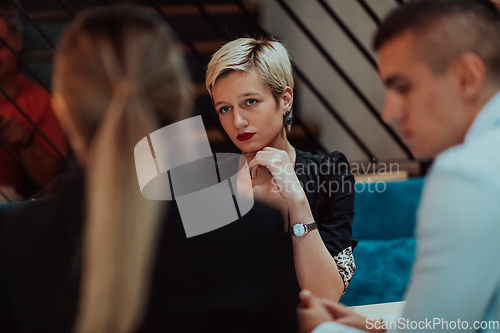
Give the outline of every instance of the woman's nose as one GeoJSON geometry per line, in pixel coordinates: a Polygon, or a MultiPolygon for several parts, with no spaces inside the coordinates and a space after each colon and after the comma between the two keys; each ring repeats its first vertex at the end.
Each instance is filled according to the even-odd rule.
{"type": "Polygon", "coordinates": [[[245,127],[248,125],[248,121],[244,118],[241,112],[241,111],[235,109],[234,114],[234,120],[233,118],[235,128],[240,129],[245,127]]]}

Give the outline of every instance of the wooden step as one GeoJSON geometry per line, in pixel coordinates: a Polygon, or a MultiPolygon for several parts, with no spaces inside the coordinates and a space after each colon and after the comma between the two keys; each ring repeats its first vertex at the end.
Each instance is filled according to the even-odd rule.
{"type": "MultiPolygon", "coordinates": [[[[51,62],[52,60],[54,51],[48,47],[46,48],[29,48],[25,50],[25,54],[24,59],[28,62],[51,62]]],[[[204,55],[211,55],[221,47],[226,41],[222,40],[212,40],[206,41],[193,42],[193,45],[198,52],[204,55]]],[[[185,44],[181,42],[181,50],[186,53],[189,53],[189,47],[185,44]]]]}
{"type": "MultiPolygon", "coordinates": [[[[59,21],[67,21],[71,20],[71,15],[66,11],[62,9],[58,10],[43,10],[45,11],[38,10],[29,12],[30,16],[37,22],[59,21]]],[[[201,16],[202,14],[196,5],[170,5],[168,6],[161,6],[162,11],[169,17],[186,17],[201,16]]],[[[240,15],[241,13],[240,9],[235,3],[223,3],[219,4],[206,4],[205,8],[210,15],[214,16],[223,16],[240,15]]],[[[248,11],[253,15],[257,15],[260,10],[258,3],[250,3],[245,5],[248,11]]]]}
{"type": "Polygon", "coordinates": [[[397,173],[383,174],[382,175],[378,174],[354,175],[355,177],[356,182],[362,182],[369,183],[373,182],[390,181],[405,180],[409,178],[409,172],[406,170],[399,170],[397,173]]]}
{"type": "Polygon", "coordinates": [[[209,97],[209,94],[207,90],[205,85],[201,83],[196,83],[194,84],[193,85],[193,92],[196,97],[209,97]]]}
{"type": "Polygon", "coordinates": [[[24,55],[23,60],[28,63],[33,63],[33,62],[37,63],[46,62],[52,62],[53,58],[54,51],[52,49],[48,48],[29,48],[24,50],[24,55]]]}
{"type": "MultiPolygon", "coordinates": [[[[193,44],[197,51],[202,54],[207,54],[211,55],[212,54],[220,48],[223,44],[227,42],[226,40],[210,40],[208,41],[204,41],[194,42],[193,44]]],[[[182,50],[186,53],[190,53],[189,47],[185,44],[183,42],[182,46],[182,50]]]]}
{"type": "Polygon", "coordinates": [[[363,162],[350,161],[351,171],[354,175],[357,182],[366,182],[389,181],[403,180],[412,177],[421,176],[421,166],[419,161],[413,161],[405,159],[394,159],[392,160],[386,160],[374,162],[361,161],[363,162]]]}

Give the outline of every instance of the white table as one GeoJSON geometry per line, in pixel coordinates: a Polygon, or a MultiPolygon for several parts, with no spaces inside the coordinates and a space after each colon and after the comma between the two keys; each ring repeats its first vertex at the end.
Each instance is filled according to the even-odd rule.
{"type": "Polygon", "coordinates": [[[391,314],[400,313],[404,307],[405,301],[401,301],[399,302],[395,302],[374,304],[350,307],[353,311],[368,318],[379,319],[391,314]]]}

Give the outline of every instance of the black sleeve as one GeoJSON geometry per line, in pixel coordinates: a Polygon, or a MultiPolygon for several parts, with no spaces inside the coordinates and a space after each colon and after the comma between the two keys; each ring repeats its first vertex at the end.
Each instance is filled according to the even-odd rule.
{"type": "Polygon", "coordinates": [[[340,252],[349,247],[355,248],[357,241],[352,236],[352,227],[354,212],[355,186],[355,180],[350,170],[349,164],[345,156],[341,153],[336,151],[324,157],[321,163],[320,174],[320,179],[322,183],[319,187],[319,198],[322,202],[323,210],[322,218],[319,222],[319,231],[324,242],[330,253],[335,256],[340,252]]]}
{"type": "Polygon", "coordinates": [[[322,217],[318,224],[318,228],[325,245],[335,261],[340,274],[344,282],[344,292],[349,284],[356,268],[352,252],[357,244],[357,240],[352,237],[352,227],[354,212],[355,188],[355,180],[350,170],[349,164],[345,156],[339,152],[333,152],[323,158],[320,168],[320,179],[323,184],[319,184],[319,196],[323,210],[322,217]]]}

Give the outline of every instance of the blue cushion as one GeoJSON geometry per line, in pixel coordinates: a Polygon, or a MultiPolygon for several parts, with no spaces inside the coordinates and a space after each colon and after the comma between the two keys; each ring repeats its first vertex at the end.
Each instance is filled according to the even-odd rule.
{"type": "Polygon", "coordinates": [[[0,204],[0,211],[7,209],[8,209],[9,205],[10,204],[0,204]]]}
{"type": "Polygon", "coordinates": [[[410,277],[411,268],[414,258],[414,254],[416,242],[415,239],[408,238],[406,239],[384,240],[360,240],[354,251],[354,255],[357,267],[353,278],[344,295],[341,297],[340,302],[348,306],[401,301],[408,282],[410,277]]]}
{"type": "Polygon", "coordinates": [[[385,182],[385,188],[379,184],[376,189],[373,183],[369,189],[366,184],[360,183],[356,184],[355,213],[353,224],[353,236],[359,240],[367,239],[381,239],[414,238],[415,214],[418,206],[423,184],[423,178],[415,178],[404,181],[392,182],[385,182]]]}

